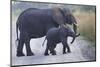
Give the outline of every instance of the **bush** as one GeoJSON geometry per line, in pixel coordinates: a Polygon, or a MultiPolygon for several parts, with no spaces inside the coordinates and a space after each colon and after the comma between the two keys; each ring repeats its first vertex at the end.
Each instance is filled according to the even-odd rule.
{"type": "Polygon", "coordinates": [[[95,31],[96,33],[95,28],[95,12],[83,12],[77,11],[79,12],[75,12],[74,14],[77,20],[79,27],[79,31],[81,35],[85,37],[89,40],[95,42],[95,34],[96,36],[95,31]]]}

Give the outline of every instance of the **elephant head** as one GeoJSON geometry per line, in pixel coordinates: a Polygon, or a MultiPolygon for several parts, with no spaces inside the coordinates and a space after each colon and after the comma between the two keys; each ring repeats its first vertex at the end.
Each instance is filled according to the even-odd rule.
{"type": "Polygon", "coordinates": [[[53,8],[53,19],[55,20],[57,24],[64,26],[65,24],[65,26],[69,24],[69,25],[73,25],[73,29],[76,35],[77,33],[77,22],[71,11],[68,9],[63,8],[59,8],[55,7],[57,8],[53,8]]]}

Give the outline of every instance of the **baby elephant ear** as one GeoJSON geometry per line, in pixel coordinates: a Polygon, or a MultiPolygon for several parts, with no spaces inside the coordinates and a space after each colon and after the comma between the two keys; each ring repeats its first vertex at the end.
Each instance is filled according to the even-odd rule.
{"type": "Polygon", "coordinates": [[[54,21],[56,21],[57,24],[61,25],[65,23],[65,18],[62,13],[61,10],[63,9],[59,8],[55,7],[54,9],[53,7],[53,13],[52,11],[53,15],[52,14],[54,21]]]}

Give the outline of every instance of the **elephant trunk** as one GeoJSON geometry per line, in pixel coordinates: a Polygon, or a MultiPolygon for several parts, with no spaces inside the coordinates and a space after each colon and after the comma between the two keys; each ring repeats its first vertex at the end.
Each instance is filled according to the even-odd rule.
{"type": "Polygon", "coordinates": [[[73,24],[73,29],[75,33],[76,35],[77,33],[77,24],[73,24]]]}
{"type": "Polygon", "coordinates": [[[81,34],[78,34],[74,36],[72,41],[71,44],[76,40],[74,39],[80,35],[81,34]]]}
{"type": "Polygon", "coordinates": [[[73,24],[73,28],[75,35],[76,36],[74,36],[72,41],[71,44],[74,42],[75,38],[79,36],[80,34],[81,33],[77,33],[77,26],[78,28],[77,23],[75,23],[73,24]]]}

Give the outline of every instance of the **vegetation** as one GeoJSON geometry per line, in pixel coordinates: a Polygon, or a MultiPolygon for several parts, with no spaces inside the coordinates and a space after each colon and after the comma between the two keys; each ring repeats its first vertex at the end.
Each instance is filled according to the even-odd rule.
{"type": "Polygon", "coordinates": [[[96,25],[95,20],[96,20],[95,17],[95,12],[89,11],[91,12],[87,12],[83,11],[84,12],[80,11],[77,11],[79,12],[75,12],[74,14],[77,20],[79,27],[79,31],[81,35],[85,37],[89,40],[95,42],[95,35],[96,37],[95,31],[96,33],[95,28],[95,23],[96,25]]]}

